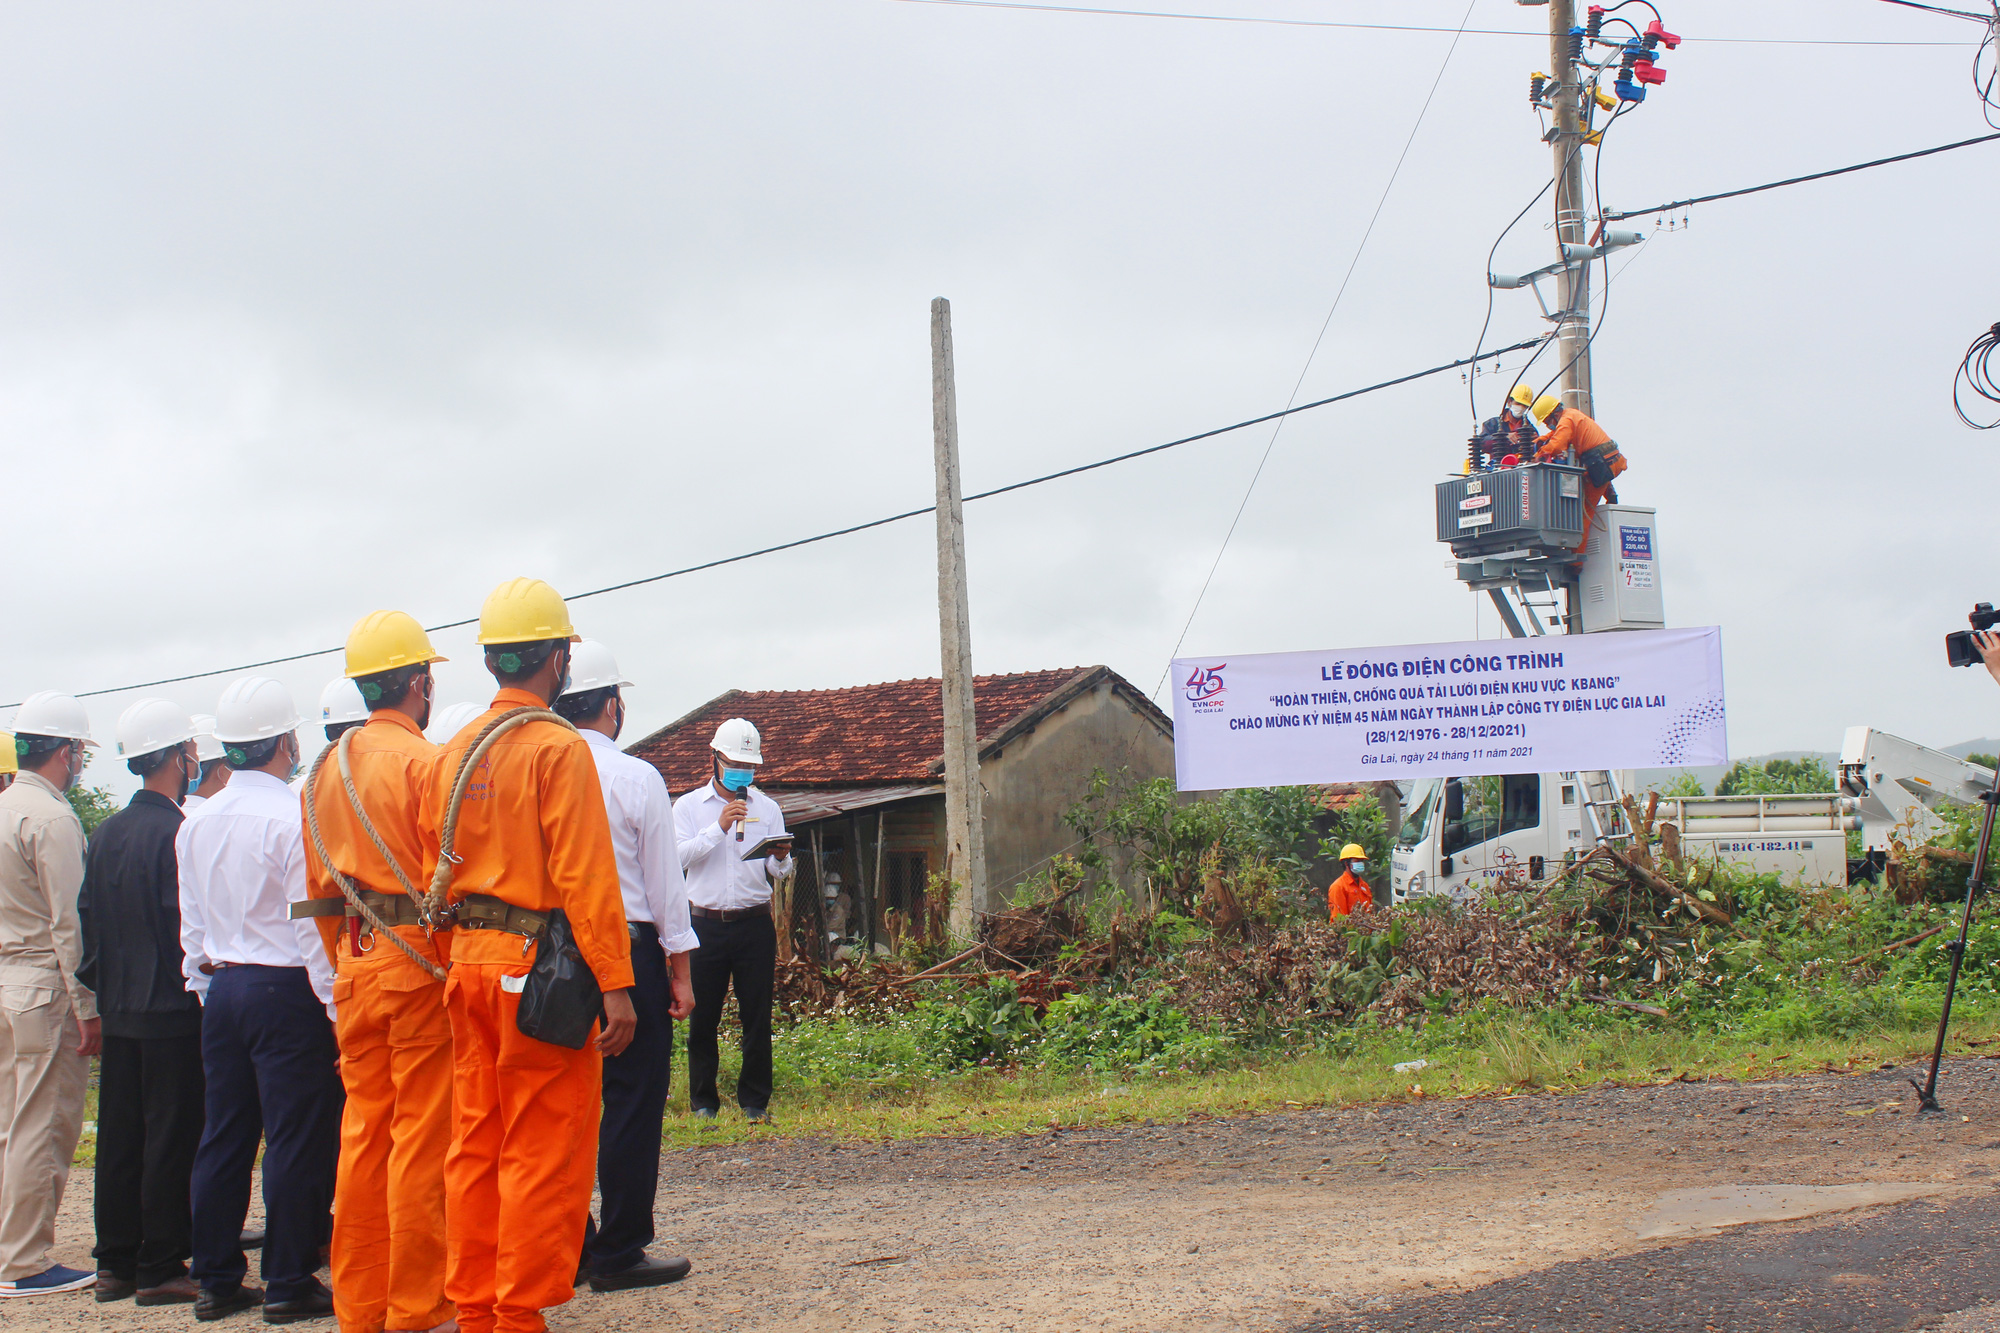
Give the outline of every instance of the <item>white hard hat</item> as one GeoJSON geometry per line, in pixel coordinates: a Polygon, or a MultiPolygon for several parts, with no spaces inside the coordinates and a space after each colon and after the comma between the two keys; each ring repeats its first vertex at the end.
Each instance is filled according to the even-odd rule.
{"type": "Polygon", "coordinates": [[[273,679],[259,676],[248,676],[233,682],[225,688],[217,703],[215,738],[227,745],[242,745],[284,735],[302,724],[290,695],[282,684],[273,679]]]}
{"type": "Polygon", "coordinates": [[[195,736],[195,727],[189,716],[171,701],[159,698],[147,698],[134,703],[121,714],[116,725],[116,752],[121,758],[134,759],[184,742],[195,736]]]}
{"type": "Polygon", "coordinates": [[[320,713],[323,726],[354,722],[366,722],[371,715],[355,681],[343,676],[329,682],[320,695],[320,713]]]}
{"type": "Polygon", "coordinates": [[[561,694],[573,694],[614,686],[630,686],[634,683],[623,677],[610,650],[599,641],[584,638],[572,645],[568,676],[561,694]]]}
{"type": "Polygon", "coordinates": [[[90,737],[90,724],[86,710],[79,700],[69,695],[51,691],[41,691],[29,696],[19,705],[11,725],[14,734],[53,737],[81,741],[92,746],[96,744],[90,737]]]}
{"type": "Polygon", "coordinates": [[[197,714],[191,716],[190,721],[194,729],[193,739],[196,743],[197,760],[204,764],[224,759],[223,747],[214,735],[216,720],[213,715],[197,714]]]}
{"type": "Polygon", "coordinates": [[[460,702],[448,706],[434,713],[428,735],[441,744],[452,738],[469,723],[487,710],[487,706],[472,702],[460,702]]]}
{"type": "Polygon", "coordinates": [[[734,718],[723,723],[717,730],[712,741],[712,747],[726,758],[740,763],[763,764],[760,735],[757,728],[746,719],[734,718]]]}

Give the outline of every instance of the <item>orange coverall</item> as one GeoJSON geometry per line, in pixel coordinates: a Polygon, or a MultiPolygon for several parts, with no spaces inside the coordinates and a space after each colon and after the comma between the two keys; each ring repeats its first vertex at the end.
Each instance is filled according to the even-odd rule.
{"type": "MultiPolygon", "coordinates": [[[[594,1181],[601,1102],[601,1056],[593,1043],[576,1052],[524,1036],[517,1028],[518,986],[533,964],[534,944],[519,933],[461,927],[453,933],[453,968],[446,990],[455,1050],[456,1118],[445,1167],[448,1225],[446,1288],[463,1333],[542,1333],[542,1310],[571,1300],[594,1181]]],[[[478,893],[530,910],[564,909],[585,962],[605,993],[634,985],[619,879],[599,777],[586,741],[554,723],[533,722],[506,733],[489,751],[469,785],[456,829],[452,901],[478,893]]],[[[442,824],[459,764],[480,731],[505,710],[546,705],[524,689],[502,688],[490,709],[445,745],[432,769],[422,814],[427,880],[438,861],[442,824]]]]}
{"type": "MultiPolygon", "coordinates": [[[[1626,472],[1628,464],[1609,435],[1594,419],[1564,406],[1557,416],[1557,422],[1537,451],[1537,461],[1559,461],[1572,447],[1580,458],[1586,450],[1609,444],[1608,457],[1613,479],[1626,472]]],[[[1586,478],[1584,487],[1583,537],[1575,551],[1580,555],[1586,550],[1595,513],[1612,487],[1594,485],[1586,478]]]]}
{"type": "Polygon", "coordinates": [[[1330,920],[1337,920],[1357,910],[1364,911],[1373,910],[1373,892],[1369,885],[1347,870],[1329,886],[1328,899],[1330,920]]]}
{"type": "MultiPolygon", "coordinates": [[[[337,1033],[346,1098],[342,1121],[330,1266],[336,1313],[342,1333],[430,1329],[453,1317],[445,1296],[445,1160],[452,1124],[452,1045],[443,987],[391,942],[371,939],[361,921],[361,952],[354,951],[356,918],[323,917],[316,920],[336,969],[337,1033]]],[[[417,882],[424,863],[417,812],[437,750],[401,712],[381,709],[355,735],[349,753],[356,793],[402,872],[417,882]]],[[[397,898],[406,893],[360,824],[342,784],[334,756],[321,767],[314,795],[320,831],[335,866],[363,887],[397,898]]],[[[338,899],[342,893],[307,837],[308,896],[338,899]]],[[[397,926],[395,932],[440,965],[448,958],[448,933],[429,941],[418,926],[397,926]]]]}

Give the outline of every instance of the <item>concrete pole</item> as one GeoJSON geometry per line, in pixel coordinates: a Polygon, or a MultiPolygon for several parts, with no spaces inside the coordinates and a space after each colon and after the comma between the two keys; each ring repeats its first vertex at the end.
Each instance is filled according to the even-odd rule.
{"type": "Polygon", "coordinates": [[[931,339],[933,366],[933,415],[946,812],[947,875],[958,887],[951,904],[950,927],[953,937],[970,938],[976,930],[975,911],[989,910],[970,640],[950,309],[948,301],[939,297],[931,303],[931,339]]]}
{"type": "MultiPolygon", "coordinates": [[[[1551,61],[1556,90],[1554,101],[1555,131],[1553,142],[1558,244],[1582,245],[1589,240],[1583,183],[1581,91],[1570,55],[1570,29],[1575,26],[1575,0],[1550,0],[1551,61]]],[[[1590,266],[1586,263],[1564,271],[1558,284],[1562,312],[1558,348],[1564,370],[1561,389],[1563,405],[1594,417],[1589,344],[1590,266]]]]}

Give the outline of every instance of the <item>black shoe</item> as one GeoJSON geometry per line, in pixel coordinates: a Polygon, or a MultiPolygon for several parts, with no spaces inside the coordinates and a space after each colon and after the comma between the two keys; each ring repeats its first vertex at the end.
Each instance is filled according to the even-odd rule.
{"type": "Polygon", "coordinates": [[[264,1292],[259,1288],[239,1285],[231,1288],[203,1288],[194,1303],[195,1318],[203,1322],[218,1320],[240,1311],[263,1304],[264,1292]]]}
{"type": "Polygon", "coordinates": [[[245,1228],[240,1233],[239,1246],[245,1250],[261,1250],[264,1244],[266,1232],[263,1228],[253,1229],[245,1228]]]}
{"type": "Polygon", "coordinates": [[[137,1289],[136,1281],[120,1277],[107,1270],[98,1270],[94,1290],[95,1300],[100,1303],[108,1303],[133,1297],[137,1289]]]}
{"type": "Polygon", "coordinates": [[[268,1324],[286,1324],[312,1319],[330,1317],[335,1312],[331,1291],[325,1286],[315,1281],[313,1290],[300,1297],[276,1302],[267,1301],[263,1307],[263,1319],[268,1324]]]}
{"type": "Polygon", "coordinates": [[[770,1123],[770,1116],[767,1108],[743,1108],[743,1113],[746,1121],[750,1123],[770,1123]]]}
{"type": "Polygon", "coordinates": [[[198,1300],[200,1290],[188,1276],[181,1275],[154,1286],[141,1288],[137,1291],[135,1304],[142,1307],[192,1303],[198,1300]]]}
{"type": "Polygon", "coordinates": [[[663,1285],[681,1280],[691,1273],[691,1262],[683,1257],[660,1259],[648,1255],[631,1267],[607,1274],[592,1274],[589,1279],[591,1290],[599,1292],[626,1290],[663,1285]]]}

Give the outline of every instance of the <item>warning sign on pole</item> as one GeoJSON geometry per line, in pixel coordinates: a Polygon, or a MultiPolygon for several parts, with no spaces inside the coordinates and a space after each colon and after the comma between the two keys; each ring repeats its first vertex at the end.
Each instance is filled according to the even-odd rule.
{"type": "Polygon", "coordinates": [[[1182,791],[1441,776],[1713,765],[1728,762],[1720,629],[1712,627],[1175,660],[1177,785],[1182,791]]]}

